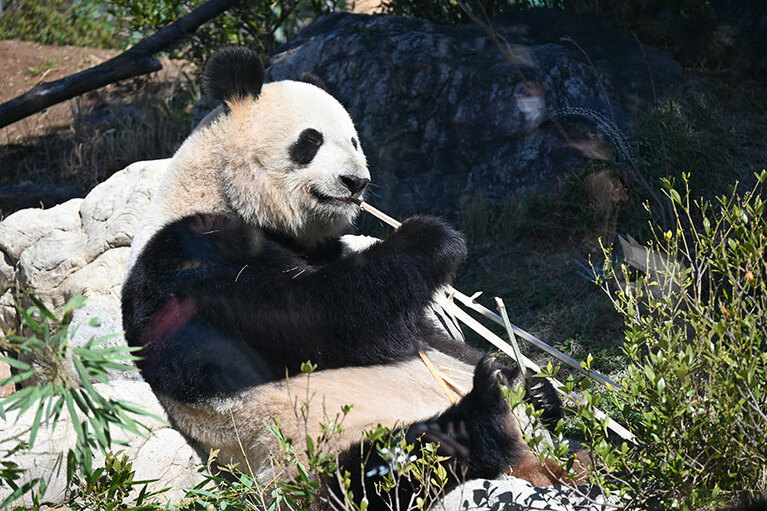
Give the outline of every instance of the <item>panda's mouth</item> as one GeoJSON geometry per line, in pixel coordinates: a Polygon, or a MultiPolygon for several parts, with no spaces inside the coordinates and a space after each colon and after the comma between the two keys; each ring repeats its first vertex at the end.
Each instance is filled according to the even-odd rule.
{"type": "Polygon", "coordinates": [[[336,204],[340,203],[345,204],[349,204],[352,198],[350,197],[335,197],[327,195],[321,192],[313,187],[306,187],[307,191],[319,202],[325,204],[336,204]]]}

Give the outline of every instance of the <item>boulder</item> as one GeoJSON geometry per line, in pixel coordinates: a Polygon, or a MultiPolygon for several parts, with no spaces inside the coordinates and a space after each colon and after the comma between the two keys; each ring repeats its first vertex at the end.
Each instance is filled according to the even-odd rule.
{"type": "MultiPolygon", "coordinates": [[[[75,312],[74,324],[86,323],[92,318],[100,319],[101,327],[84,326],[78,329],[70,342],[71,347],[81,346],[92,337],[117,334],[109,340],[109,344],[124,344],[120,315],[120,292],[134,231],[169,160],[156,160],[134,163],[94,188],[85,199],[73,199],[50,209],[27,209],[16,212],[0,223],[0,292],[4,293],[0,302],[0,328],[6,330],[18,328],[18,318],[13,308],[13,296],[9,288],[15,284],[36,295],[48,306],[56,310],[77,294],[84,294],[88,299],[84,308],[75,312]]],[[[138,373],[133,373],[127,378],[138,378],[138,373]]]]}
{"type": "MultiPolygon", "coordinates": [[[[641,97],[650,98],[652,87],[641,48],[627,35],[597,19],[551,10],[532,10],[492,20],[505,48],[506,57],[490,36],[477,25],[441,26],[416,18],[338,14],[323,17],[298,34],[269,60],[268,80],[296,79],[308,71],[326,81],[329,90],[349,111],[359,130],[363,149],[368,157],[375,185],[371,202],[392,214],[432,213],[455,217],[466,200],[477,194],[500,204],[517,192],[554,187],[558,178],[583,163],[582,155],[569,147],[555,123],[581,119],[593,132],[595,123],[590,114],[605,119],[611,128],[613,113],[619,130],[625,130],[630,125],[630,113],[641,97]],[[581,46],[592,61],[593,67],[575,44],[581,46]],[[568,35],[575,43],[563,40],[568,35]]],[[[666,54],[645,46],[657,88],[680,77],[682,68],[666,54]]]]}

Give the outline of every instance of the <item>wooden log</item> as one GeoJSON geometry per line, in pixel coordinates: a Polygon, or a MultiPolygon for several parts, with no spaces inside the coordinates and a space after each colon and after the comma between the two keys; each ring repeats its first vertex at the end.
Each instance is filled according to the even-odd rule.
{"type": "Polygon", "coordinates": [[[99,65],[49,83],[40,83],[26,93],[0,105],[0,128],[8,125],[56,104],[104,86],[124,79],[147,74],[159,70],[163,66],[152,56],[161,51],[170,49],[178,42],[195,31],[198,27],[236,4],[240,0],[210,0],[154,34],[145,38],[125,52],[99,65]]]}

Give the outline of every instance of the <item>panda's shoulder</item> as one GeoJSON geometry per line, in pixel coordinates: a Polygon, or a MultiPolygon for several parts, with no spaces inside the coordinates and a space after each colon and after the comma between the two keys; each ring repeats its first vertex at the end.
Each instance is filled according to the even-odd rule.
{"type": "Polygon", "coordinates": [[[187,266],[194,262],[224,262],[252,258],[264,247],[264,236],[261,229],[250,226],[236,217],[224,214],[198,213],[168,223],[150,238],[137,259],[137,266],[147,269],[166,269],[187,266]]]}

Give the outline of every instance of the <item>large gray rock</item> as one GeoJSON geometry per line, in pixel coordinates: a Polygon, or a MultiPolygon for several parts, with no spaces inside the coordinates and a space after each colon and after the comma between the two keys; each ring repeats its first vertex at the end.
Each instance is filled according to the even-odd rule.
{"type": "MultiPolygon", "coordinates": [[[[611,117],[594,70],[574,44],[559,39],[569,35],[583,47],[593,62],[621,126],[626,127],[625,114],[635,105],[637,97],[650,94],[651,86],[641,49],[627,36],[601,22],[577,17],[569,13],[546,10],[521,13],[493,21],[495,29],[510,42],[508,50],[513,62],[507,60],[490,37],[478,26],[439,26],[420,19],[383,16],[337,14],[324,17],[305,29],[272,57],[268,79],[297,79],[305,72],[312,72],[327,82],[329,91],[343,103],[357,124],[376,187],[371,201],[392,214],[426,213],[456,214],[463,200],[478,192],[500,203],[519,190],[550,187],[558,176],[578,166],[583,160],[568,147],[550,120],[552,112],[567,107],[587,107],[611,117]]],[[[657,86],[681,75],[681,68],[670,57],[652,48],[646,48],[657,86]]]]}

